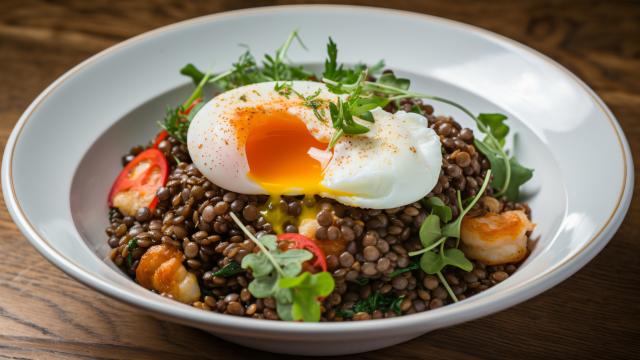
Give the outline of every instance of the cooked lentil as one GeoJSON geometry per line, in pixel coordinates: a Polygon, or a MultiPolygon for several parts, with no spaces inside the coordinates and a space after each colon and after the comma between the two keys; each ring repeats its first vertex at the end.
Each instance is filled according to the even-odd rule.
{"type": "MultiPolygon", "coordinates": [[[[159,149],[167,156],[171,169],[167,183],[157,191],[158,205],[155,210],[139,208],[135,217],[125,216],[116,209],[109,211],[110,225],[106,228],[112,261],[133,278],[140,259],[150,246],[165,243],[171,244],[184,252],[186,269],[197,276],[202,292],[201,299],[191,305],[204,310],[259,319],[277,320],[276,304],[273,298],[255,299],[247,289],[252,274],[244,272],[226,277],[213,274],[234,261],[240,263],[245,256],[254,251],[254,244],[239,231],[229,215],[230,211],[236,213],[250,230],[258,235],[273,232],[273,226],[260,214],[260,208],[267,203],[269,197],[234,193],[218,187],[203,176],[193,165],[185,145],[170,136],[159,143],[159,149]],[[137,238],[137,247],[129,252],[128,243],[137,238]]],[[[338,321],[380,319],[436,309],[453,301],[437,277],[423,273],[420,269],[405,272],[392,278],[389,274],[412,264],[407,252],[421,248],[416,234],[427,214],[422,204],[418,202],[394,209],[380,210],[363,209],[345,206],[332,200],[315,197],[321,209],[315,217],[319,225],[315,234],[319,241],[336,242],[339,238],[345,242],[344,250],[327,255],[327,264],[336,282],[334,292],[323,300],[321,321],[338,321]],[[342,316],[359,302],[375,294],[399,298],[399,314],[392,310],[358,311],[349,316],[342,316]]],[[[397,104],[391,103],[384,109],[391,112],[401,109],[408,111],[418,107],[428,119],[429,126],[437,132],[443,145],[443,163],[437,184],[428,196],[436,196],[451,208],[453,217],[458,217],[457,190],[466,198],[476,194],[490,165],[486,158],[473,147],[474,131],[463,127],[450,117],[433,115],[433,107],[418,100],[406,99],[397,104]]],[[[447,281],[459,299],[464,299],[507,279],[517,269],[518,264],[487,266],[473,261],[473,270],[467,273],[461,270],[447,268],[443,271],[447,281]]],[[[526,204],[513,203],[491,197],[493,191],[489,188],[473,212],[519,209],[530,215],[530,210],[526,204]]],[[[286,196],[277,204],[290,216],[299,217],[308,200],[300,196],[286,196]]],[[[135,145],[121,160],[124,166],[145,148],[135,145]]],[[[289,222],[283,229],[287,232],[297,232],[299,228],[289,222]]]]}

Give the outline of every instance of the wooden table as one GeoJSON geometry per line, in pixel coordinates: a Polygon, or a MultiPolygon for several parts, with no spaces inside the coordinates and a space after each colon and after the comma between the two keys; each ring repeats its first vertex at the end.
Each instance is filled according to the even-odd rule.
{"type": "MultiPolygon", "coordinates": [[[[573,277],[551,290],[523,304],[489,317],[429,334],[404,344],[351,358],[422,358],[427,359],[559,357],[566,358],[640,358],[640,314],[638,277],[640,273],[640,201],[634,201],[620,230],[603,252],[573,277]]],[[[141,358],[273,358],[277,357],[227,343],[198,330],[156,320],[79,284],[51,265],[31,247],[12,222],[3,205],[0,214],[0,358],[141,358]]],[[[618,118],[629,140],[638,170],[640,154],[640,3],[629,1],[533,1],[467,1],[394,1],[398,7],[467,22],[513,38],[536,49],[560,62],[584,80],[601,96],[618,118]]],[[[3,147],[18,117],[39,92],[65,71],[87,57],[122,40],[157,27],[204,14],[244,7],[286,3],[279,1],[203,1],[195,4],[178,1],[133,3],[104,1],[4,1],[0,5],[0,136],[3,147]]],[[[358,4],[392,4],[384,1],[359,1],[358,4]]],[[[640,176],[636,169],[636,186],[640,176]]]]}

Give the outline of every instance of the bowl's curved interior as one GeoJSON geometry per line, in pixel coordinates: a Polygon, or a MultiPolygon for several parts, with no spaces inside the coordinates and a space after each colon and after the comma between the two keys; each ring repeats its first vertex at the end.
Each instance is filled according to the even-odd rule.
{"type": "MultiPolygon", "coordinates": [[[[85,62],[58,80],[29,107],[13,132],[4,155],[2,180],[6,202],[18,226],[46,257],[83,283],[162,317],[232,335],[271,338],[285,334],[293,341],[328,341],[332,339],[380,337],[393,330],[399,340],[433,329],[478,317],[520,302],[565,279],[596,254],[606,243],[620,223],[631,199],[632,173],[628,146],[614,117],[583,83],[545,57],[493,34],[445,20],[401,12],[364,8],[320,6],[249,10],[206,17],[161,29],[124,43],[85,62]],[[167,106],[179,103],[191,88],[177,70],[189,61],[205,67],[215,62],[214,71],[224,70],[242,50],[236,44],[248,44],[257,55],[275,50],[293,28],[299,28],[309,51],[293,48],[289,57],[303,63],[316,64],[324,59],[324,46],[330,34],[339,45],[342,62],[387,60],[387,66],[413,79],[415,89],[454,99],[475,112],[504,112],[511,117],[509,124],[518,135],[513,148],[520,162],[536,169],[533,179],[524,189],[532,208],[539,242],[525,265],[512,277],[496,287],[457,304],[414,315],[376,321],[376,327],[363,323],[313,324],[260,321],[205,312],[158,296],[136,285],[105,260],[108,250],[103,230],[107,222],[106,194],[120,167],[120,157],[130,146],[150,140],[167,106]]],[[[433,103],[438,113],[452,115],[466,126],[474,126],[452,107],[433,103]]]]}

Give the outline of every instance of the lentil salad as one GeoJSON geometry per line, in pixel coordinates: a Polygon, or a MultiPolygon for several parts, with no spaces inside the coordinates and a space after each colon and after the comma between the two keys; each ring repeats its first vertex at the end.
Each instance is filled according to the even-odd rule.
{"type": "MultiPolygon", "coordinates": [[[[482,114],[474,118],[485,136],[483,140],[449,116],[435,115],[433,106],[423,100],[442,101],[436,97],[419,96],[408,91],[408,80],[397,78],[391,69],[380,72],[382,65],[370,67],[359,65],[350,68],[336,63],[337,49],[331,40],[328,46],[328,56],[322,80],[303,69],[282,62],[288,48],[297,36],[295,31],[283,46],[259,68],[249,53],[244,54],[230,71],[216,75],[205,74],[189,63],[182,71],[197,85],[193,95],[182,105],[169,111],[155,140],[144,146],[135,146],[121,159],[127,174],[137,173],[132,167],[142,155],[157,151],[166,163],[166,171],[153,163],[141,171],[146,181],[133,185],[116,181],[111,193],[118,194],[154,190],[148,205],[125,211],[127,201],[112,201],[107,232],[113,262],[133,279],[150,290],[208,311],[269,320],[338,321],[380,319],[430,310],[464,299],[507,279],[516,270],[526,255],[514,257],[515,261],[495,261],[478,253],[477,237],[473,229],[474,221],[486,219],[500,225],[501,218],[519,212],[529,221],[531,214],[527,205],[518,201],[518,187],[531,177],[531,172],[506,155],[503,146],[508,129],[501,114],[482,114]],[[402,206],[384,209],[368,209],[346,205],[334,199],[313,195],[283,195],[278,197],[234,192],[214,184],[194,164],[186,142],[186,129],[201,105],[204,85],[213,81],[222,91],[275,78],[282,94],[293,94],[286,81],[305,79],[324,82],[335,90],[356,99],[367,87],[373,95],[366,100],[390,113],[409,112],[422,114],[441,142],[442,162],[436,183],[427,196],[402,206]],[[271,280],[275,275],[278,279],[269,291],[260,291],[259,285],[271,280]],[[310,230],[301,219],[311,219],[314,225],[310,230]],[[296,258],[280,263],[283,253],[296,258]],[[157,255],[161,260],[148,260],[157,255]]],[[[344,118],[331,118],[339,136],[357,136],[359,129],[344,118]]],[[[523,235],[525,242],[532,228],[528,226],[523,235]]]]}

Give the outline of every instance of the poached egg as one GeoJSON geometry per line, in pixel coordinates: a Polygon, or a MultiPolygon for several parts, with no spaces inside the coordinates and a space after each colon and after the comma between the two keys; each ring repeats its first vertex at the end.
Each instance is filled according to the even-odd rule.
{"type": "Polygon", "coordinates": [[[441,145],[438,135],[428,127],[427,119],[419,114],[401,111],[391,114],[379,108],[372,110],[374,124],[355,119],[371,129],[365,134],[341,137],[332,150],[326,148],[335,130],[332,125],[327,104],[347,97],[330,92],[323,83],[308,81],[294,81],[289,83],[291,91],[284,91],[273,82],[258,83],[241,87],[222,93],[205,104],[192,120],[188,132],[188,149],[195,166],[214,184],[235,192],[246,194],[291,195],[318,195],[336,200],[346,205],[365,208],[386,209],[405,205],[417,201],[429,193],[437,183],[442,163],[441,145]]]}

